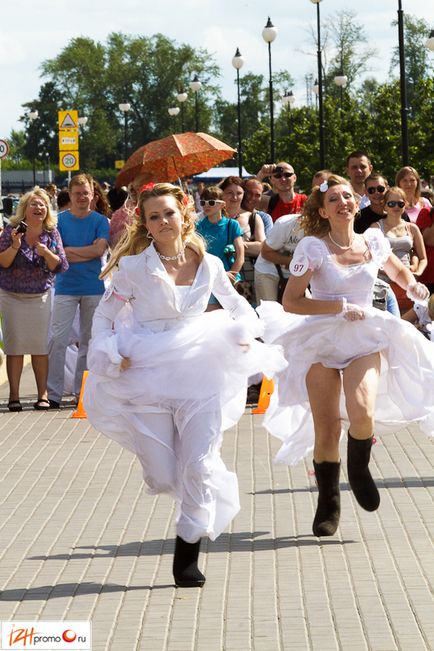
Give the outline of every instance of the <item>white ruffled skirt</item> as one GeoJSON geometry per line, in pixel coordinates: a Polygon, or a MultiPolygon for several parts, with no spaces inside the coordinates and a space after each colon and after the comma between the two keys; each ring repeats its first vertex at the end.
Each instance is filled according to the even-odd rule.
{"type": "MultiPolygon", "coordinates": [[[[290,365],[276,376],[274,392],[264,419],[264,426],[273,435],[282,440],[283,444],[277,454],[276,461],[295,465],[314,448],[314,431],[306,384],[306,375],[313,363],[322,363],[325,367],[343,369],[356,359],[375,352],[381,352],[381,371],[375,411],[376,433],[380,434],[397,430],[411,423],[418,423],[424,433],[434,437],[434,343],[429,341],[412,325],[385,312],[369,307],[365,309],[366,316],[364,320],[350,322],[339,316],[301,316],[285,312],[280,304],[265,301],[256,309],[265,326],[264,340],[268,343],[280,344],[290,365]]],[[[341,404],[342,431],[349,427],[343,394],[341,404]]]]}
{"type": "MultiPolygon", "coordinates": [[[[91,342],[88,355],[89,375],[85,386],[84,403],[89,421],[98,430],[143,459],[146,454],[146,440],[159,441],[159,432],[150,426],[145,414],[172,413],[179,436],[183,436],[187,421],[191,423],[203,414],[204,429],[209,418],[213,421],[217,441],[207,458],[204,473],[213,499],[197,507],[206,508],[208,520],[204,531],[193,532],[190,525],[188,531],[178,530],[178,534],[188,541],[206,534],[213,540],[221,533],[240,509],[236,476],[227,470],[220,456],[221,432],[236,424],[244,412],[248,377],[260,372],[272,376],[287,365],[278,347],[256,341],[249,324],[231,319],[227,311],[219,310],[195,317],[154,324],[120,323],[112,335],[97,337],[91,342]],[[119,370],[122,357],[130,358],[131,367],[124,371],[119,370]]],[[[149,479],[148,488],[150,493],[169,492],[182,508],[185,488],[182,481],[178,481],[168,489],[162,489],[149,479]]],[[[179,451],[175,443],[167,454],[179,460],[179,451]]],[[[184,512],[184,519],[191,523],[194,517],[184,512]]],[[[259,324],[257,319],[253,329],[257,329],[259,324]]],[[[167,448],[167,442],[162,442],[162,446],[167,448]]],[[[187,492],[191,495],[191,485],[187,492]]]]}

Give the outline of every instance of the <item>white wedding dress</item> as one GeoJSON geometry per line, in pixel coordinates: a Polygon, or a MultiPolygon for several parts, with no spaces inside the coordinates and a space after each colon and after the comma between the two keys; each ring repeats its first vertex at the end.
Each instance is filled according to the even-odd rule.
{"type": "MultiPolygon", "coordinates": [[[[345,297],[347,301],[365,307],[365,320],[347,321],[340,315],[301,316],[285,312],[280,304],[263,301],[257,310],[265,325],[264,341],[282,345],[289,366],[277,375],[274,391],[263,424],[269,432],[284,442],[275,460],[294,465],[312,450],[314,442],[314,431],[306,385],[306,375],[312,364],[319,362],[329,368],[343,369],[356,359],[374,352],[381,352],[381,372],[375,412],[376,433],[395,431],[412,422],[417,422],[425,433],[434,436],[434,344],[427,340],[412,324],[372,307],[372,292],[377,273],[391,253],[389,242],[378,229],[368,229],[364,234],[370,254],[369,258],[361,264],[340,265],[330,252],[324,240],[314,237],[304,237],[297,246],[291,265],[301,265],[314,270],[310,285],[313,299],[332,300],[345,297]]],[[[342,428],[348,428],[347,414],[342,394],[341,406],[342,428]]]]}
{"type": "Polygon", "coordinates": [[[280,350],[255,340],[262,332],[262,325],[254,310],[233,288],[219,259],[207,253],[201,262],[192,285],[187,287],[175,286],[157,255],[154,245],[137,255],[124,257],[95,313],[88,356],[89,374],[85,387],[84,404],[89,420],[95,428],[137,455],[142,464],[145,482],[150,493],[167,492],[178,503],[177,532],[185,541],[193,542],[205,534],[215,540],[239,510],[237,476],[227,470],[220,456],[222,432],[236,423],[244,412],[248,378],[258,372],[272,375],[286,365],[280,350]],[[211,291],[225,309],[205,313],[211,291]],[[121,358],[129,358],[131,365],[127,370],[120,370],[121,358]],[[173,434],[167,431],[169,421],[173,423],[173,434]]]}

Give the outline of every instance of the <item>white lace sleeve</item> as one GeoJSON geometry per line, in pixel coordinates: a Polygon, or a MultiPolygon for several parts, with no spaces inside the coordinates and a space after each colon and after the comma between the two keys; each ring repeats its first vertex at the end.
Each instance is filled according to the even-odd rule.
{"type": "Polygon", "coordinates": [[[291,275],[298,276],[302,276],[308,271],[312,271],[319,268],[321,266],[323,258],[323,250],[319,238],[309,236],[302,239],[297,245],[289,268],[291,275]]]}
{"type": "Polygon", "coordinates": [[[364,236],[374,261],[381,269],[392,253],[390,244],[388,240],[381,231],[380,229],[374,228],[370,228],[365,231],[364,236]]]}

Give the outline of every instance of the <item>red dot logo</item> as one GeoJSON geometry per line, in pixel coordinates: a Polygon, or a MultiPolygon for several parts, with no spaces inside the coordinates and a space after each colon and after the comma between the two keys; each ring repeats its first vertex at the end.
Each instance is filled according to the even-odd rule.
{"type": "Polygon", "coordinates": [[[77,637],[75,632],[70,629],[66,629],[63,633],[62,635],[62,639],[66,642],[73,642],[76,638],[77,637]]]}

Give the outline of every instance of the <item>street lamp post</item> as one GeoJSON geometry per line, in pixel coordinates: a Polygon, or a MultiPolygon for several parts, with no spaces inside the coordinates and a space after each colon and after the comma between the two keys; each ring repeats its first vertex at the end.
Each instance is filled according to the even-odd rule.
{"type": "Polygon", "coordinates": [[[320,152],[320,169],[325,169],[325,150],[324,127],[323,89],[322,70],[321,38],[320,21],[320,4],[321,0],[311,0],[312,4],[316,4],[317,16],[317,61],[318,75],[317,79],[318,91],[318,108],[319,130],[320,152]]]}
{"type": "Polygon", "coordinates": [[[47,164],[47,183],[51,183],[52,179],[51,178],[51,168],[50,153],[48,152],[46,152],[47,164]]]}
{"type": "Polygon", "coordinates": [[[191,89],[195,94],[195,128],[196,134],[199,130],[199,114],[198,97],[198,93],[202,85],[199,79],[197,73],[189,84],[191,89]]]}
{"type": "MultiPolygon", "coordinates": [[[[80,137],[84,134],[84,130],[86,126],[88,121],[88,117],[86,116],[81,116],[79,117],[78,118],[78,122],[80,130],[80,137]]],[[[80,159],[80,165],[82,169],[83,167],[83,160],[86,156],[82,156],[84,148],[81,148],[80,159]]],[[[69,170],[68,172],[68,179],[70,180],[71,176],[71,172],[69,170]]]]}
{"type": "Polygon", "coordinates": [[[291,90],[290,92],[286,91],[281,100],[283,105],[287,107],[288,129],[288,134],[290,133],[291,129],[291,109],[295,102],[295,97],[293,91],[291,90]]]}
{"type": "Polygon", "coordinates": [[[243,166],[242,153],[242,146],[241,123],[241,107],[240,88],[240,84],[239,71],[244,63],[244,59],[241,54],[238,47],[234,56],[232,59],[232,66],[236,69],[237,77],[237,106],[238,128],[238,163],[239,177],[242,178],[242,170],[243,166]]]}
{"type": "Polygon", "coordinates": [[[275,147],[274,124],[274,114],[273,91],[272,69],[271,54],[271,44],[275,39],[277,35],[277,30],[272,23],[269,16],[267,22],[261,33],[264,40],[268,45],[269,63],[269,96],[270,118],[270,154],[271,158],[270,163],[275,163],[275,147]]]}
{"type": "Polygon", "coordinates": [[[402,162],[403,166],[408,166],[409,162],[408,124],[408,114],[407,97],[406,82],[405,59],[404,34],[404,13],[402,9],[402,4],[401,0],[398,0],[398,30],[399,50],[400,72],[400,85],[401,107],[401,131],[402,153],[402,162]]]}
{"type": "Polygon", "coordinates": [[[185,125],[184,108],[184,104],[188,97],[188,95],[186,92],[182,91],[182,92],[178,93],[176,97],[178,101],[181,105],[181,127],[183,133],[185,130],[185,125]]]}
{"type": "MultiPolygon", "coordinates": [[[[33,179],[33,186],[37,185],[36,184],[36,133],[32,133],[32,159],[33,179]]],[[[34,120],[38,119],[38,110],[28,112],[27,114],[31,124],[33,125],[34,120]]]]}
{"type": "Polygon", "coordinates": [[[128,121],[127,115],[131,108],[130,103],[126,102],[122,103],[119,103],[119,107],[120,111],[124,114],[124,161],[126,161],[128,156],[128,126],[127,119],[128,121]]]}
{"type": "Polygon", "coordinates": [[[180,108],[178,107],[171,107],[167,109],[170,116],[175,118],[180,112],[180,108]]]}
{"type": "Polygon", "coordinates": [[[343,101],[343,90],[346,86],[348,81],[348,79],[346,75],[345,76],[341,67],[341,70],[339,74],[334,77],[334,82],[340,89],[340,107],[341,119],[342,121],[343,101]]]}

